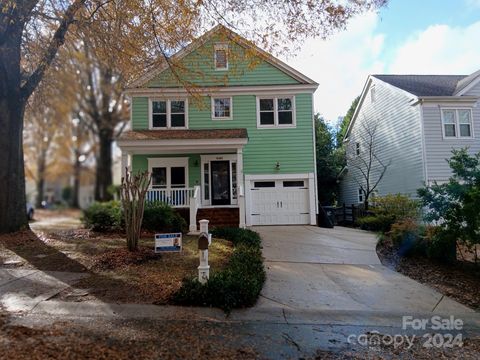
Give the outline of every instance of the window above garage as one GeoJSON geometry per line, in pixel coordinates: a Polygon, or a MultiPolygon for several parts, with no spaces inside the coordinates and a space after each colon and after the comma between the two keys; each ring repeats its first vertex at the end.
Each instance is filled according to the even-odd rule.
{"type": "Polygon", "coordinates": [[[261,97],[257,97],[257,128],[291,128],[296,126],[295,107],[295,96],[263,96],[261,97]]]}

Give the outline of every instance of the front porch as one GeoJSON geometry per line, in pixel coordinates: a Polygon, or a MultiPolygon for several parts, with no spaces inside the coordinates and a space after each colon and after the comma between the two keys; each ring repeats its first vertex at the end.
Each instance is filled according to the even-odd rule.
{"type": "Polygon", "coordinates": [[[212,226],[235,226],[245,227],[245,209],[243,163],[243,147],[247,141],[245,129],[229,129],[227,130],[191,130],[131,131],[118,142],[122,152],[122,169],[124,173],[127,168],[135,172],[147,171],[152,174],[152,183],[146,197],[147,201],[160,201],[168,204],[184,214],[188,208],[189,227],[190,233],[198,232],[198,219],[207,218],[212,226]],[[163,139],[167,135],[171,135],[167,139],[163,139]],[[232,218],[236,216],[237,222],[232,218]],[[173,139],[177,136],[182,138],[173,139]]]}

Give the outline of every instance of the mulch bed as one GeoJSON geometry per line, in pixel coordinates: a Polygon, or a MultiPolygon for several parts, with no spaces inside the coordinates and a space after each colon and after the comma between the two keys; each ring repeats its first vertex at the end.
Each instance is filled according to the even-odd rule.
{"type": "Polygon", "coordinates": [[[110,270],[122,267],[126,267],[132,265],[139,265],[148,261],[158,259],[162,256],[156,252],[150,247],[139,247],[138,251],[132,252],[125,248],[119,248],[113,249],[100,255],[96,257],[95,262],[93,268],[97,270],[110,270]]]}
{"type": "Polygon", "coordinates": [[[377,245],[377,252],[382,264],[411,278],[429,286],[461,303],[478,311],[480,310],[480,266],[474,264],[470,262],[458,261],[453,264],[447,264],[439,263],[425,257],[400,257],[390,241],[387,239],[377,245]]]}

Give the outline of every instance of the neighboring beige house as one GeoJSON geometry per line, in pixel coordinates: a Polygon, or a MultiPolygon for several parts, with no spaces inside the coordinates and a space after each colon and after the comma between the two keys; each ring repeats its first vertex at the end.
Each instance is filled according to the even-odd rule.
{"type": "MultiPolygon", "coordinates": [[[[452,149],[467,147],[472,154],[480,151],[480,70],[470,75],[373,75],[369,76],[364,87],[360,100],[345,137],[346,148],[355,149],[359,156],[364,155],[365,145],[362,141],[365,124],[377,123],[375,148],[379,158],[384,164],[391,163],[378,186],[378,196],[390,193],[402,193],[415,197],[417,189],[427,183],[448,181],[451,171],[446,160],[451,157],[452,149]]],[[[348,164],[347,159],[347,166],[341,177],[339,202],[349,204],[361,203],[364,198],[361,188],[361,177],[356,169],[348,164]]],[[[371,179],[379,175],[378,165],[372,172],[371,179]]]]}

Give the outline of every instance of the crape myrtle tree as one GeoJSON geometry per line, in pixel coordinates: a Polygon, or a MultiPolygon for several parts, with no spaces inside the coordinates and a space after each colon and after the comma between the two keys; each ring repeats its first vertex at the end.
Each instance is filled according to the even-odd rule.
{"type": "Polygon", "coordinates": [[[169,55],[183,47],[197,35],[218,22],[227,25],[267,50],[277,49],[276,53],[294,50],[304,39],[311,36],[325,37],[337,29],[344,28],[348,20],[356,14],[384,5],[387,0],[329,0],[319,1],[237,0],[223,1],[117,0],[1,0],[0,5],[0,154],[0,182],[4,185],[0,195],[0,233],[16,231],[28,225],[25,210],[25,177],[22,140],[23,122],[27,102],[54,61],[60,48],[67,41],[75,41],[74,31],[83,27],[107,32],[103,38],[104,53],[114,54],[125,81],[131,80],[134,76],[136,60],[140,61],[144,70],[157,67],[161,61],[167,61],[169,55]],[[114,18],[118,18],[115,29],[108,26],[114,18]]]}
{"type": "Polygon", "coordinates": [[[363,203],[365,211],[369,209],[369,201],[391,164],[391,160],[382,159],[379,153],[378,136],[379,119],[368,119],[364,117],[356,133],[351,135],[351,138],[347,145],[345,150],[348,167],[351,169],[353,178],[361,190],[364,198],[363,203]]]}

